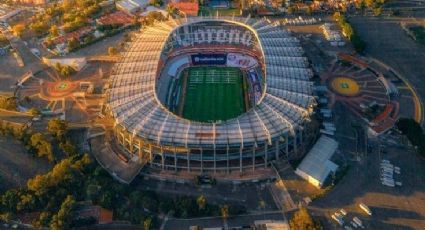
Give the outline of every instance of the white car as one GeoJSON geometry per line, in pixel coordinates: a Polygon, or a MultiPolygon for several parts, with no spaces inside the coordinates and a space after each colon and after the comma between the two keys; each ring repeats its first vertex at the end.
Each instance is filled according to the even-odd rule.
{"type": "Polygon", "coordinates": [[[334,219],[340,226],[342,226],[344,225],[344,221],[340,219],[336,216],[334,214],[331,216],[333,220],[334,219]]]}
{"type": "Polygon", "coordinates": [[[393,175],[393,173],[391,172],[385,172],[381,173],[381,177],[382,176],[392,177],[393,175]]]}
{"type": "Polygon", "coordinates": [[[383,173],[391,173],[391,175],[394,171],[390,169],[382,169],[381,171],[381,175],[383,173]]]}
{"type": "Polygon", "coordinates": [[[359,206],[361,209],[369,215],[372,216],[372,213],[370,209],[366,204],[362,203],[360,203],[359,206]]]}
{"type": "Polygon", "coordinates": [[[384,185],[390,187],[395,187],[395,183],[393,181],[393,183],[386,181],[382,181],[382,185],[384,185]]]}
{"type": "Polygon", "coordinates": [[[390,165],[381,165],[380,168],[383,169],[389,169],[393,170],[394,168],[394,166],[390,165]]]}
{"type": "Polygon", "coordinates": [[[384,163],[390,164],[390,161],[385,159],[382,159],[381,162],[384,163]]]}
{"type": "Polygon", "coordinates": [[[393,177],[385,176],[381,176],[380,180],[381,178],[381,181],[394,181],[394,178],[393,177]]]}
{"type": "Polygon", "coordinates": [[[353,220],[359,227],[364,228],[364,227],[361,220],[357,217],[354,217],[353,220]]]}
{"type": "Polygon", "coordinates": [[[389,167],[393,167],[393,165],[389,163],[380,163],[381,168],[382,167],[385,166],[383,167],[388,166],[389,167]]]}

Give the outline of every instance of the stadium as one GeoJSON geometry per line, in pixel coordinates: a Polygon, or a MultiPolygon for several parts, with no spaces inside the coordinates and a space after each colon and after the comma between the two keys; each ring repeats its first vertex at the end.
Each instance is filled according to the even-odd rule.
{"type": "Polygon", "coordinates": [[[131,156],[157,170],[186,171],[205,174],[255,171],[269,167],[273,160],[281,158],[289,158],[299,150],[305,138],[305,133],[316,103],[312,93],[312,83],[310,79],[313,73],[298,40],[290,35],[288,30],[265,19],[240,18],[236,17],[221,18],[191,17],[160,22],[156,22],[155,26],[144,28],[130,44],[114,68],[111,78],[111,86],[108,92],[107,109],[114,120],[114,139],[131,156]]]}

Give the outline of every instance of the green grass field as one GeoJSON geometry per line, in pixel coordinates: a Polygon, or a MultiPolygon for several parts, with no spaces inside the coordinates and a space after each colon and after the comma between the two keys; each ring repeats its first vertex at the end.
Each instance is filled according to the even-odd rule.
{"type": "Polygon", "coordinates": [[[184,101],[182,115],[186,118],[192,120],[206,122],[217,121],[221,120],[222,121],[235,117],[245,112],[245,105],[243,81],[243,77],[242,73],[238,68],[222,67],[192,67],[185,70],[186,71],[182,77],[187,77],[186,82],[186,91],[183,97],[184,101]]]}
{"type": "Polygon", "coordinates": [[[221,16],[240,16],[241,14],[240,10],[235,8],[223,9],[214,9],[209,7],[201,6],[198,12],[198,16],[216,16],[218,11],[218,15],[221,16]]]}

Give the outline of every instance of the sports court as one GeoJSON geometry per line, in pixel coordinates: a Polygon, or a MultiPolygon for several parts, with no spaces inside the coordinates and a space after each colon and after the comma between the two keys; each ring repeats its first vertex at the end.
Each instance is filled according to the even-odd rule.
{"type": "Polygon", "coordinates": [[[245,107],[244,80],[242,72],[238,68],[226,67],[191,67],[183,71],[181,78],[182,89],[185,89],[181,97],[182,116],[188,119],[202,122],[223,121],[238,116],[246,111],[245,107]]]}

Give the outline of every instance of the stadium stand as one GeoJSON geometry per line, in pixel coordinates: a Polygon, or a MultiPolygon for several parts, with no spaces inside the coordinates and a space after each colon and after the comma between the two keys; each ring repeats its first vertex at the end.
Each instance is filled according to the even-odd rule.
{"type": "Polygon", "coordinates": [[[128,152],[142,158],[148,158],[150,167],[166,170],[183,170],[205,173],[256,170],[270,166],[271,160],[291,156],[303,142],[303,130],[309,122],[311,114],[316,103],[312,93],[312,84],[310,80],[313,74],[297,39],[292,37],[284,27],[274,25],[264,19],[239,18],[235,17],[215,18],[191,17],[184,19],[172,19],[166,22],[157,22],[155,26],[144,28],[123,54],[122,60],[115,65],[112,77],[112,87],[108,93],[108,108],[115,121],[115,138],[128,152]],[[234,47],[230,52],[249,55],[243,51],[259,52],[257,65],[245,71],[255,71],[262,86],[257,91],[259,95],[251,109],[236,117],[224,121],[200,122],[186,119],[173,113],[171,109],[179,103],[170,99],[178,97],[180,92],[175,90],[175,80],[186,67],[195,63],[185,62],[197,52],[209,54],[209,47],[234,47]]]}

